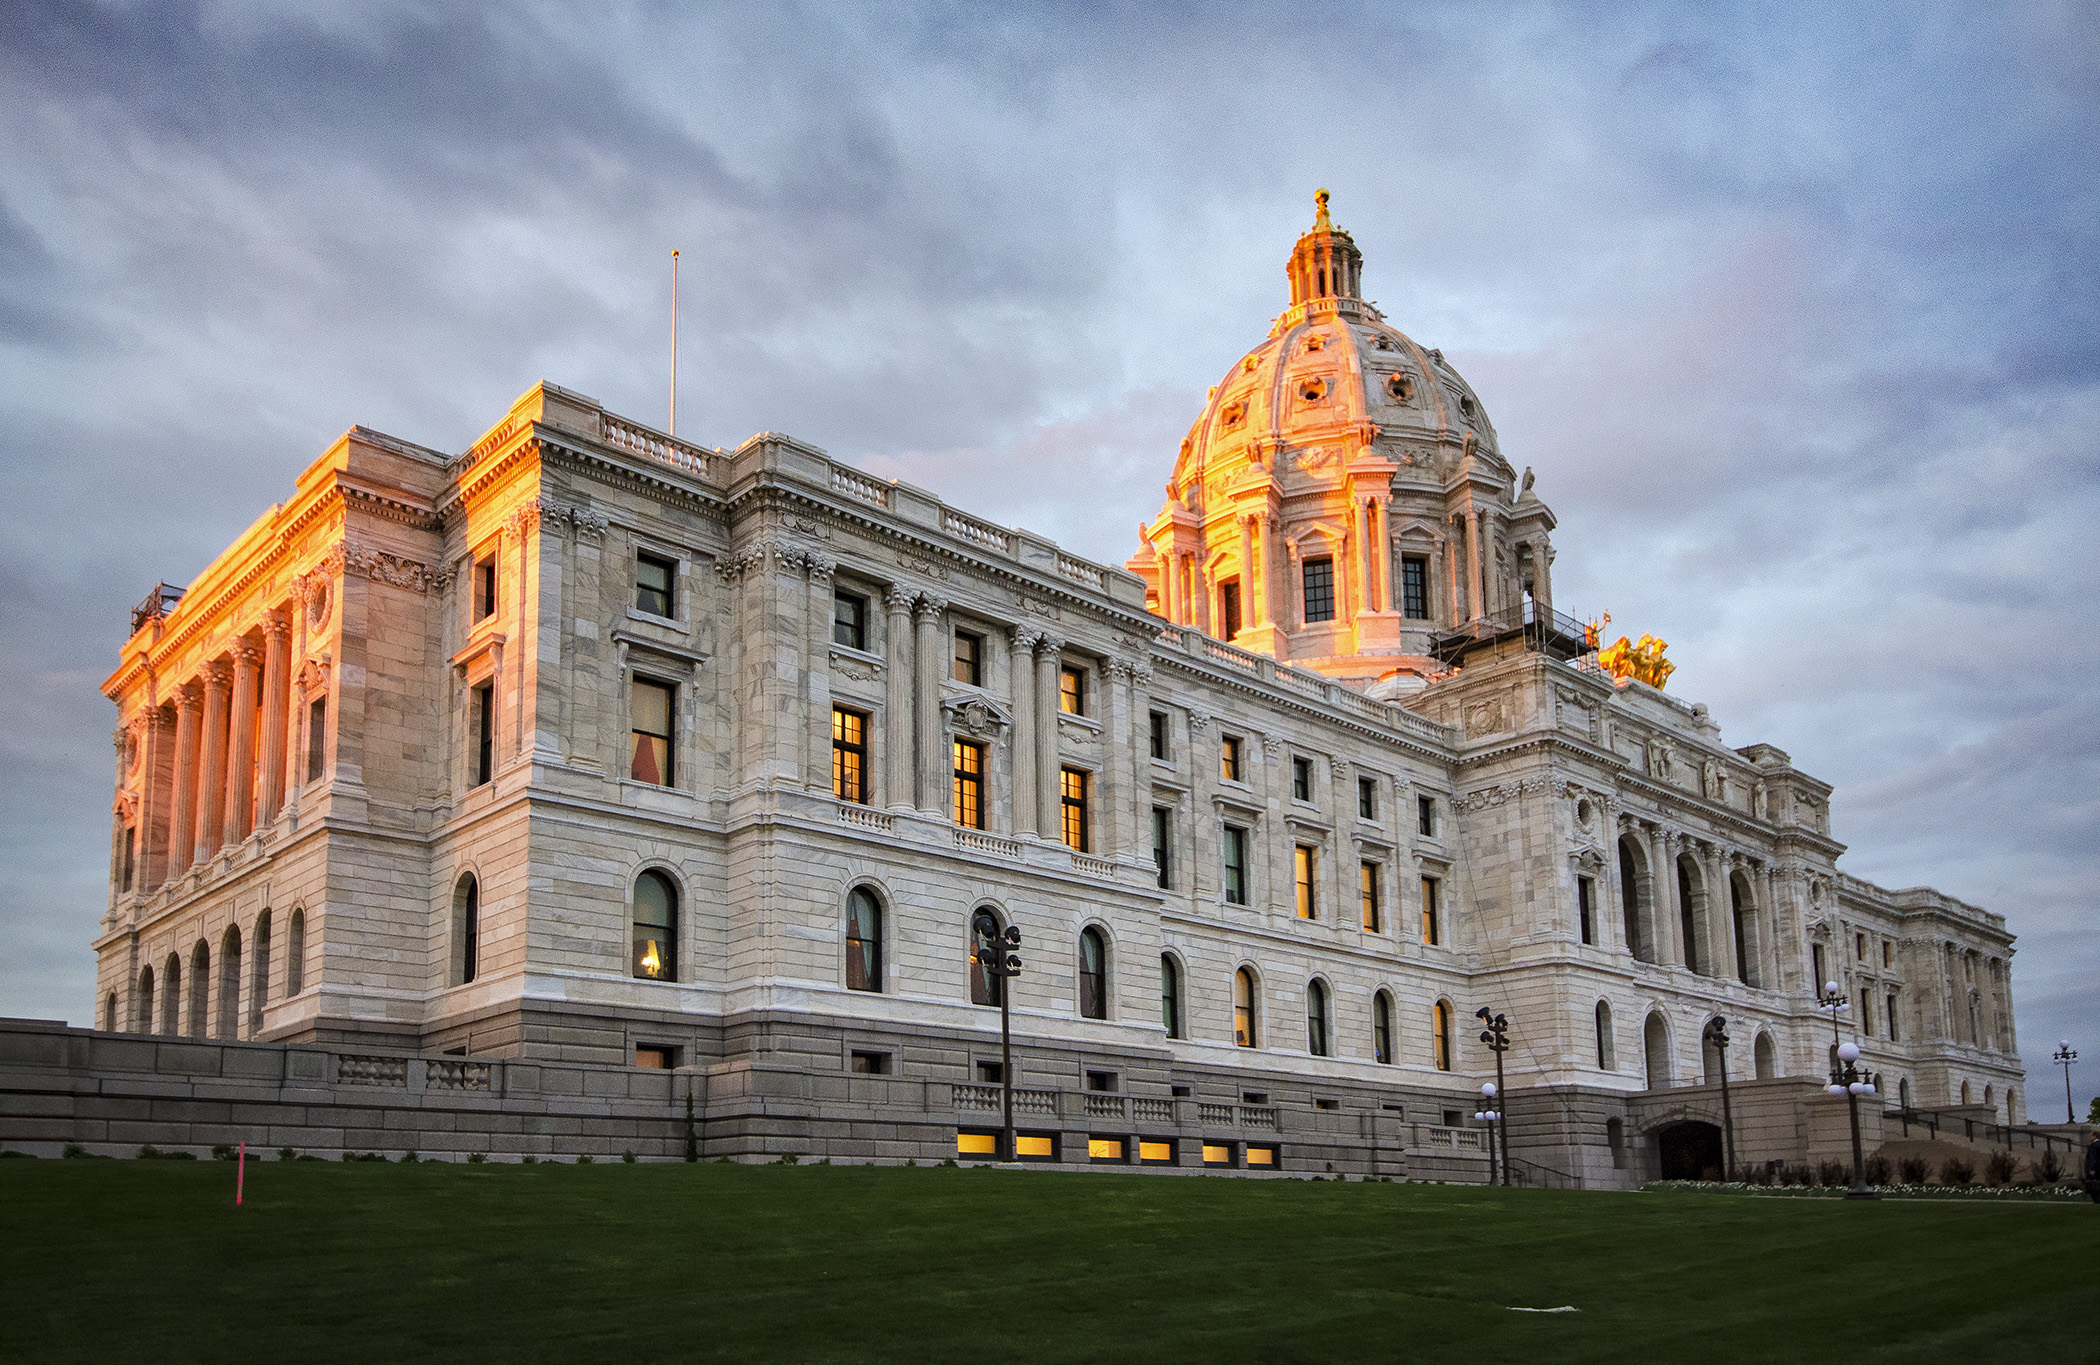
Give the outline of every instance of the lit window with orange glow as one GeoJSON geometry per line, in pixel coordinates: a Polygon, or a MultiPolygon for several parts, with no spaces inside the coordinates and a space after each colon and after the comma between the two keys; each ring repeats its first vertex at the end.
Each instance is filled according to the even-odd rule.
{"type": "Polygon", "coordinates": [[[1063,842],[1074,851],[1087,852],[1089,845],[1089,774],[1083,770],[1066,767],[1060,771],[1061,831],[1063,842]]]}
{"type": "Polygon", "coordinates": [[[1085,668],[1073,665],[1063,665],[1060,671],[1060,710],[1064,713],[1079,716],[1086,716],[1087,689],[1085,668]]]}
{"type": "Polygon", "coordinates": [[[1317,855],[1313,846],[1297,845],[1294,850],[1294,874],[1296,893],[1296,908],[1298,917],[1307,920],[1317,919],[1316,886],[1317,855]]]}
{"type": "Polygon", "coordinates": [[[952,802],[955,823],[960,826],[981,829],[985,826],[982,804],[982,772],[983,748],[979,744],[958,740],[953,742],[952,802]]]}
{"type": "Polygon", "coordinates": [[[635,677],[631,686],[630,717],[632,737],[630,776],[633,781],[668,786],[673,782],[672,723],[675,712],[675,687],[635,677]]]}
{"type": "Polygon", "coordinates": [[[1453,1069],[1451,1024],[1452,1026],[1452,1009],[1448,1002],[1438,1001],[1433,1010],[1433,1044],[1435,1065],[1438,1070],[1447,1072],[1453,1069]]]}
{"type": "Polygon", "coordinates": [[[1237,1046],[1251,1048],[1258,1046],[1256,1008],[1256,984],[1250,969],[1242,967],[1234,975],[1234,1040],[1237,1046]]]}
{"type": "Polygon", "coordinates": [[[1365,861],[1360,864],[1360,901],[1362,928],[1366,931],[1375,933],[1381,931],[1381,889],[1382,869],[1379,863],[1365,861]]]}
{"type": "Polygon", "coordinates": [[[1440,893],[1440,880],[1434,877],[1423,877],[1421,881],[1422,909],[1422,943],[1428,946],[1441,946],[1442,936],[1440,893]]]}
{"type": "Polygon", "coordinates": [[[640,980],[675,981],[675,947],[677,892],[665,874],[653,870],[643,872],[634,883],[632,975],[640,980]]]}

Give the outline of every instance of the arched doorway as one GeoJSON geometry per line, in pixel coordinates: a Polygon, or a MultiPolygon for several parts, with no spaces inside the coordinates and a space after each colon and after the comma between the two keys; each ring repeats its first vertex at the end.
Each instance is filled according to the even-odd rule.
{"type": "Polygon", "coordinates": [[[1665,1125],[1655,1133],[1661,1178],[1667,1180],[1720,1180],[1723,1161],[1722,1129],[1711,1123],[1687,1120],[1665,1125]]]}

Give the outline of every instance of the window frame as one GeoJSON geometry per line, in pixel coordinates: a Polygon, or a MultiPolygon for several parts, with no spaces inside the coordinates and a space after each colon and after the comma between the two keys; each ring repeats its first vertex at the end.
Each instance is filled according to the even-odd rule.
{"type": "Polygon", "coordinates": [[[306,711],[307,741],[304,785],[310,785],[325,778],[328,770],[327,753],[327,735],[329,700],[327,692],[320,692],[308,698],[306,711]]]}
{"type": "Polygon", "coordinates": [[[1436,1070],[1448,1073],[1455,1071],[1455,1051],[1453,1043],[1453,1008],[1447,1000],[1439,999],[1434,1004],[1432,1014],[1432,1054],[1436,1070]]]}
{"type": "Polygon", "coordinates": [[[1588,873],[1577,873],[1576,881],[1579,941],[1584,945],[1595,946],[1595,931],[1596,879],[1588,873]]]}
{"type": "Polygon", "coordinates": [[[832,644],[864,653],[869,652],[870,617],[868,595],[840,587],[834,590],[832,644]],[[850,613],[844,610],[850,605],[850,613]],[[844,619],[849,614],[852,620],[844,619]]]}
{"type": "Polygon", "coordinates": [[[1064,764],[1060,767],[1059,784],[1060,836],[1065,845],[1074,852],[1085,854],[1091,851],[1091,771],[1064,764]]]}
{"type": "Polygon", "coordinates": [[[1300,755],[1292,755],[1292,800],[1309,805],[1314,804],[1313,759],[1300,755]]]}
{"type": "Polygon", "coordinates": [[[1330,1057],[1333,1051],[1333,1032],[1331,1022],[1330,992],[1318,977],[1309,980],[1307,987],[1307,1042],[1309,1056],[1330,1057]]]}
{"type": "Polygon", "coordinates": [[[985,746],[979,742],[957,738],[951,741],[951,791],[952,817],[959,827],[981,830],[986,828],[983,773],[985,746]]]}
{"type": "Polygon", "coordinates": [[[496,705],[495,700],[495,681],[493,677],[469,687],[469,741],[471,745],[467,786],[471,789],[482,787],[492,781],[494,772],[496,705]]]}
{"type": "Polygon", "coordinates": [[[1218,583],[1219,609],[1219,638],[1228,643],[1233,642],[1244,627],[1243,595],[1239,578],[1233,578],[1218,583]]]}
{"type": "Polygon", "coordinates": [[[678,770],[676,741],[678,730],[680,685],[637,669],[630,669],[628,704],[628,716],[630,732],[630,760],[626,780],[667,789],[675,788],[678,770]],[[655,689],[664,694],[666,732],[660,735],[640,728],[636,703],[644,687],[655,689]],[[639,756],[638,740],[643,736],[661,741],[664,748],[661,779],[653,782],[634,772],[639,756]]]}
{"type": "Polygon", "coordinates": [[[1088,717],[1089,689],[1088,669],[1084,665],[1075,663],[1059,663],[1059,714],[1088,717]]]}
{"type": "Polygon", "coordinates": [[[1078,987],[1077,1002],[1079,1018],[1106,1021],[1109,1017],[1109,976],[1110,970],[1109,947],[1106,934],[1099,926],[1089,924],[1081,929],[1077,944],[1078,987]],[[1092,955],[1091,966],[1089,962],[1090,948],[1092,955]]]}
{"type": "Polygon", "coordinates": [[[1358,803],[1358,818],[1367,821],[1375,821],[1378,817],[1378,781],[1376,777],[1359,775],[1357,781],[1358,803]]]}
{"type": "Polygon", "coordinates": [[[1221,825],[1220,853],[1221,857],[1221,895],[1225,904],[1245,906],[1250,903],[1249,827],[1228,822],[1221,825]]]}
{"type": "Polygon", "coordinates": [[[1171,762],[1171,743],[1170,720],[1168,713],[1152,709],[1149,713],[1149,730],[1148,739],[1149,755],[1154,761],[1171,762]]]}
{"type": "Polygon", "coordinates": [[[1152,842],[1158,889],[1172,889],[1173,807],[1156,805],[1152,808],[1152,842]]]}
{"type": "Polygon", "coordinates": [[[635,596],[632,605],[637,612],[660,620],[675,621],[677,617],[680,561],[676,558],[636,547],[634,563],[635,596]],[[662,569],[665,584],[661,591],[664,610],[658,611],[646,604],[645,594],[660,591],[644,583],[643,574],[645,567],[662,569]]]}
{"type": "Polygon", "coordinates": [[[844,945],[845,949],[844,981],[845,989],[870,993],[883,993],[885,900],[868,885],[862,882],[850,888],[846,897],[844,945]],[[858,912],[863,904],[868,907],[865,918],[858,912]]]}
{"type": "Polygon", "coordinates": [[[981,633],[957,628],[952,632],[951,647],[951,680],[959,684],[980,688],[984,687],[985,637],[981,633]],[[967,658],[965,647],[967,641],[967,658]]]}
{"type": "Polygon", "coordinates": [[[497,616],[500,605],[499,582],[496,547],[492,545],[484,552],[476,554],[472,559],[471,579],[470,624],[476,626],[497,616]]]}
{"type": "Polygon", "coordinates": [[[1168,1038],[1178,1040],[1184,1038],[1186,1029],[1180,964],[1171,952],[1163,952],[1160,959],[1161,969],[1161,992],[1162,1024],[1168,1038]]]}
{"type": "Polygon", "coordinates": [[[1293,843],[1293,858],[1294,901],[1297,918],[1310,922],[1318,920],[1318,849],[1315,844],[1293,843]]]}
{"type": "Polygon", "coordinates": [[[1250,965],[1242,964],[1235,969],[1232,988],[1234,1041],[1236,1046],[1256,1050],[1259,1046],[1260,1021],[1259,1017],[1260,989],[1259,979],[1250,965]]]}
{"type": "Polygon", "coordinates": [[[1336,620],[1335,557],[1331,554],[1306,558],[1301,565],[1301,592],[1302,620],[1308,625],[1328,623],[1336,620]],[[1316,571],[1324,581],[1316,582],[1316,571]]]}
{"type": "Polygon", "coordinates": [[[1422,945],[1433,947],[1443,947],[1446,927],[1444,923],[1444,908],[1441,901],[1441,887],[1442,877],[1426,873],[1421,876],[1422,945]]]}
{"type": "Polygon", "coordinates": [[[629,904],[630,940],[630,975],[632,979],[657,983],[673,983],[677,981],[678,914],[681,899],[677,882],[670,873],[658,867],[644,867],[630,881],[629,904]],[[664,923],[658,924],[642,919],[641,888],[645,882],[661,888],[666,898],[664,923]],[[646,928],[663,930],[660,946],[654,944],[659,969],[654,974],[645,970],[646,958],[642,948],[643,939],[641,931],[646,928]]]}
{"type": "Polygon", "coordinates": [[[1221,733],[1221,747],[1220,780],[1244,785],[1244,736],[1221,733]]]}
{"type": "Polygon", "coordinates": [[[1383,933],[1382,896],[1383,863],[1363,858],[1360,862],[1359,885],[1360,904],[1363,931],[1374,933],[1383,933]]]}
{"type": "Polygon", "coordinates": [[[832,747],[832,788],[835,799],[852,804],[870,805],[868,777],[868,740],[869,713],[834,704],[833,708],[832,747]],[[853,721],[859,738],[848,740],[842,733],[848,720],[853,721]],[[856,794],[848,796],[844,790],[849,766],[852,785],[856,794]]]}
{"type": "Polygon", "coordinates": [[[1372,1005],[1372,1024],[1373,1060],[1382,1065],[1391,1065],[1393,1061],[1392,1030],[1392,997],[1385,988],[1374,989],[1372,1005]]]}
{"type": "Polygon", "coordinates": [[[1430,794],[1417,794],[1417,832],[1420,837],[1435,840],[1439,839],[1439,812],[1437,798],[1430,794]]]}

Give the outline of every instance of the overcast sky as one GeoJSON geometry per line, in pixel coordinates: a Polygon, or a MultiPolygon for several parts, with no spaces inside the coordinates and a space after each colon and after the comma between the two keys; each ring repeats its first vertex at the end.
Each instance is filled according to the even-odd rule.
{"type": "Polygon", "coordinates": [[[1558,517],[1557,604],[1670,640],[1675,694],[1710,703],[1730,743],[1772,742],[1837,787],[1832,816],[1849,872],[1896,887],[1926,883],[2006,915],[2019,938],[2015,998],[2034,1114],[2061,1119],[2060,1036],[2086,1051],[2073,1077],[2081,1116],[2100,1076],[2100,535],[2100,22],[2092,5],[1955,6],[1826,17],[1808,8],[1273,6],[490,7],[432,3],[81,5],[0,5],[0,792],[0,1014],[91,1019],[91,937],[105,901],[114,710],[100,694],[135,603],[156,580],[186,583],[352,423],[459,451],[542,377],[660,426],[667,408],[668,252],[684,252],[680,435],[724,446],[774,428],[1111,563],[1127,558],[1205,394],[1288,301],[1282,266],[1322,184],[1365,255],[1364,287],[1400,329],[1451,356],[1558,517]]]}

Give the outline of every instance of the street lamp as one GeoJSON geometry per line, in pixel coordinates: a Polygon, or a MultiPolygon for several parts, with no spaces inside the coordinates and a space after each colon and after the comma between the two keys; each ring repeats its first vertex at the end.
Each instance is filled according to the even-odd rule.
{"type": "MultiPolygon", "coordinates": [[[[2075,1125],[2077,1121],[2073,1105],[2069,1072],[2071,1063],[2077,1059],[2078,1053],[2070,1047],[2068,1040],[2062,1040],[2057,1051],[2053,1055],[2052,1060],[2063,1067],[2064,1071],[2066,1088],[2067,1124],[2075,1125]]],[[[2012,1118],[2008,1112],[2008,1122],[2012,1118]]]]}
{"type": "Polygon", "coordinates": [[[1724,1119],[1726,1179],[1736,1179],[1737,1166],[1733,1133],[1732,1114],[1727,1065],[1727,1049],[1730,1043],[1725,1019],[1717,1016],[1709,1021],[1703,1031],[1703,1038],[1715,1048],[1718,1057],[1724,1119]]]}
{"type": "MultiPolygon", "coordinates": [[[[1860,1050],[1854,1042],[1843,1042],[1838,1045],[1827,1090],[1832,1096],[1844,1096],[1848,1102],[1854,1160],[1854,1180],[1845,1197],[1849,1199],[1876,1199],[1879,1195],[1865,1182],[1863,1153],[1857,1106],[1858,1096],[1876,1094],[1876,1088],[1858,1066],[1860,1050]]],[[[1850,1010],[1849,1002],[1840,992],[1837,982],[1826,982],[1819,998],[1819,1009],[1832,1017],[1834,1042],[1838,1037],[1838,1017],[1850,1010]]]]}
{"type": "Polygon", "coordinates": [[[1001,1071],[1003,1122],[1003,1154],[1006,1161],[1017,1161],[1013,1110],[1013,1067],[1011,1053],[1010,1024],[1011,981],[1022,970],[1022,960],[1012,950],[1020,946],[1023,937],[1017,927],[1008,925],[1001,934],[979,935],[974,955],[980,968],[991,978],[999,982],[1002,1054],[1001,1071]]]}
{"type": "MultiPolygon", "coordinates": [[[[1484,1100],[1491,1101],[1506,1088],[1503,1055],[1508,1048],[1508,1022],[1505,1015],[1493,1012],[1489,1007],[1483,1007],[1475,1014],[1486,1026],[1480,1034],[1481,1041],[1489,1047],[1495,1057],[1497,1075],[1494,1087],[1483,1087],[1484,1100]]],[[[1500,1158],[1501,1174],[1500,1183],[1506,1187],[1509,1183],[1509,1164],[1506,1126],[1501,1121],[1500,1106],[1484,1101],[1482,1111],[1494,1110],[1489,1120],[1494,1126],[1491,1130],[1491,1143],[1499,1131],[1501,1152],[1500,1158]]]]}
{"type": "MultiPolygon", "coordinates": [[[[1496,1150],[1496,1133],[1502,1113],[1494,1107],[1498,1089],[1494,1083],[1484,1083],[1481,1087],[1481,1109],[1474,1114],[1475,1119],[1489,1124],[1489,1151],[1491,1162],[1491,1184],[1495,1184],[1496,1150]]],[[[1506,1139],[1500,1161],[1502,1177],[1501,1183],[1507,1184],[1506,1139]]]]}

